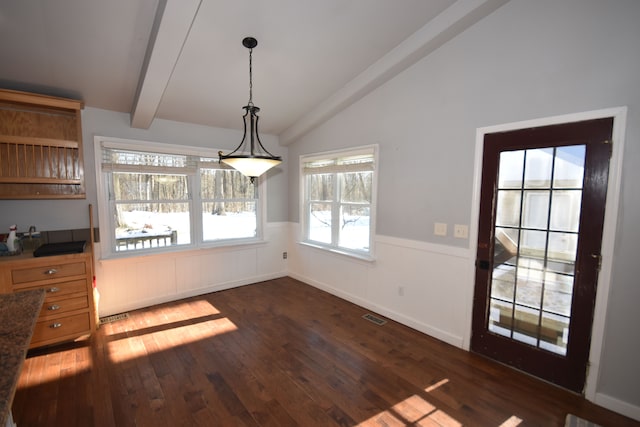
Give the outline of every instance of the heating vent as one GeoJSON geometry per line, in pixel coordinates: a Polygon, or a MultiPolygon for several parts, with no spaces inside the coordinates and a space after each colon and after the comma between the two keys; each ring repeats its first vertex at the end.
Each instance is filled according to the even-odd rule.
{"type": "Polygon", "coordinates": [[[388,322],[387,321],[381,318],[369,313],[366,314],[362,316],[362,317],[367,320],[378,325],[383,325],[388,322]]]}
{"type": "Polygon", "coordinates": [[[126,313],[120,313],[122,314],[110,315],[112,316],[107,316],[100,318],[100,324],[112,323],[113,322],[124,319],[128,319],[130,314],[126,313]]]}

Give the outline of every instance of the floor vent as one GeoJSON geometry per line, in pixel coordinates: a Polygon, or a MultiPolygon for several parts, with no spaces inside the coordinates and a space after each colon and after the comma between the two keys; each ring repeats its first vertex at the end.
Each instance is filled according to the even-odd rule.
{"type": "Polygon", "coordinates": [[[120,313],[122,314],[110,315],[112,316],[107,316],[100,318],[100,322],[101,326],[102,324],[111,323],[120,320],[126,319],[130,318],[128,313],[120,313]]]}
{"type": "Polygon", "coordinates": [[[368,313],[362,316],[362,317],[367,320],[378,325],[383,325],[388,322],[387,321],[372,314],[368,313]]]}

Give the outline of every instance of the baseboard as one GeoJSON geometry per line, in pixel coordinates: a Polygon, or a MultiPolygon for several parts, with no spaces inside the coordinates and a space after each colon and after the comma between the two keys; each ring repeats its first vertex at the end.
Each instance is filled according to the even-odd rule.
{"type": "Polygon", "coordinates": [[[300,275],[290,272],[289,276],[317,288],[343,299],[370,310],[418,331],[459,348],[463,348],[463,337],[456,336],[442,330],[420,322],[412,318],[351,294],[328,285],[300,275]]]}
{"type": "Polygon", "coordinates": [[[640,407],[618,399],[602,393],[596,393],[595,396],[594,403],[601,406],[618,413],[633,419],[640,421],[640,407]]]}
{"type": "Polygon", "coordinates": [[[111,307],[106,311],[99,310],[99,316],[103,317],[149,307],[156,305],[192,297],[234,288],[273,279],[281,278],[287,275],[283,272],[255,276],[236,281],[226,282],[180,292],[173,294],[150,298],[143,300],[134,301],[130,303],[111,307]]]}

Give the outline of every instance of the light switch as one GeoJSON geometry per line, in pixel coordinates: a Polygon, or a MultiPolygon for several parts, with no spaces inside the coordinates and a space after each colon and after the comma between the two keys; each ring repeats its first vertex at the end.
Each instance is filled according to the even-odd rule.
{"type": "Polygon", "coordinates": [[[447,224],[445,223],[435,223],[434,226],[434,234],[437,236],[446,236],[447,234],[447,224]]]}
{"type": "Polygon", "coordinates": [[[468,227],[467,225],[455,224],[454,227],[454,237],[456,238],[460,238],[464,239],[468,238],[468,227]]]}

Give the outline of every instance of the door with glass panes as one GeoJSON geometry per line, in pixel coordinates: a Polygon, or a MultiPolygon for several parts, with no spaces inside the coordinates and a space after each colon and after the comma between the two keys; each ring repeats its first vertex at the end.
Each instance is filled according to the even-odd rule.
{"type": "Polygon", "coordinates": [[[594,120],[488,134],[484,138],[483,162],[473,315],[472,350],[577,392],[582,392],[585,383],[598,274],[609,166],[613,118],[594,120]]]}

